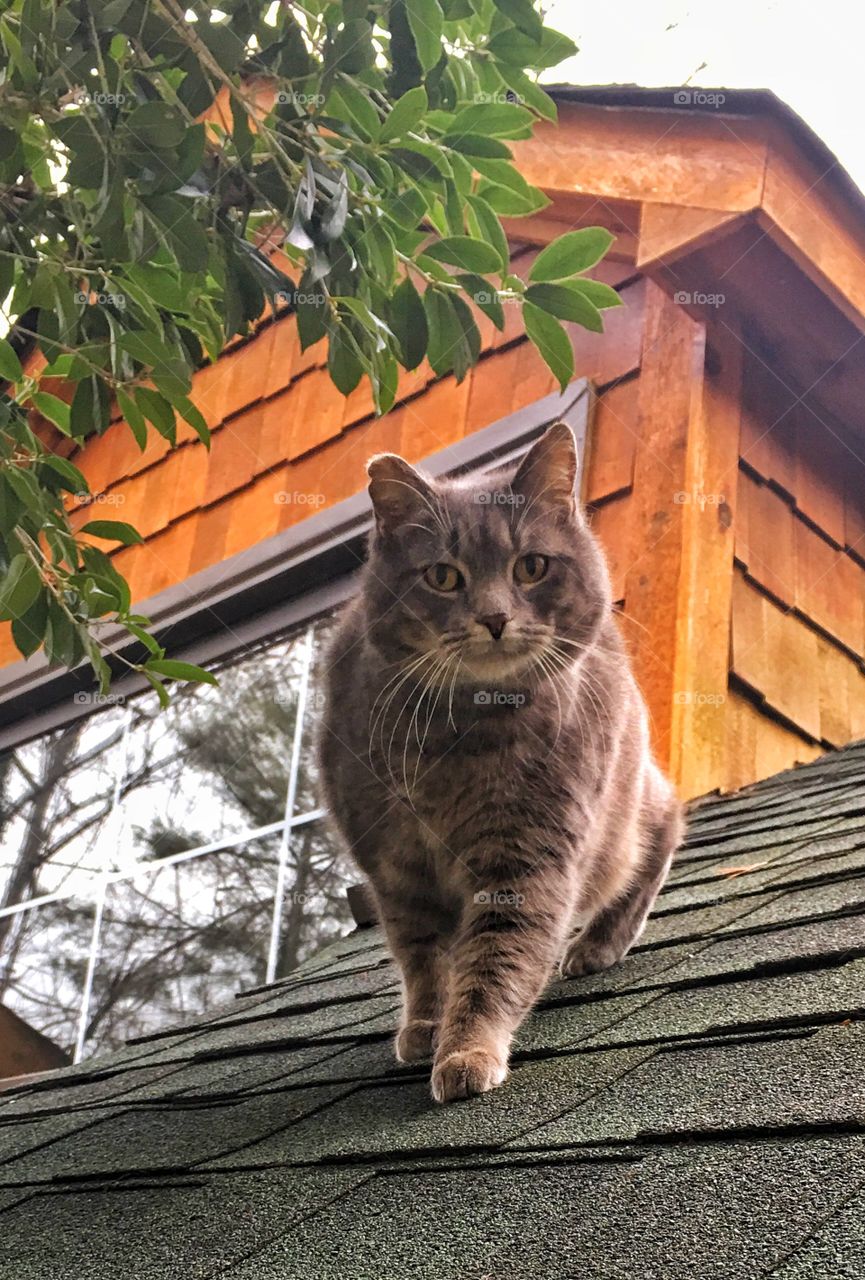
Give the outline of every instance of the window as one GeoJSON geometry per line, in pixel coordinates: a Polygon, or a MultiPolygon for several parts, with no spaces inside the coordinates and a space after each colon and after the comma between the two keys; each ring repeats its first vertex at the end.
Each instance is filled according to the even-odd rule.
{"type": "Polygon", "coordinates": [[[316,802],[314,749],[321,656],[329,625],[320,622],[255,650],[222,670],[220,687],[185,688],[161,714],[155,697],[144,693],[6,754],[2,761],[4,801],[0,821],[0,998],[30,1023],[79,1057],[203,1012],[239,990],[280,976],[345,927],[350,919],[344,891],[351,872],[346,857],[333,843],[316,802]]]}
{"type": "MultiPolygon", "coordinates": [[[[358,874],[329,831],[318,799],[314,744],[321,692],[322,655],[334,606],[350,594],[370,516],[366,495],[359,495],[169,593],[145,607],[171,651],[208,665],[222,677],[219,686],[186,687],[162,713],[154,694],[127,678],[102,702],[79,677],[39,669],[0,674],[0,726],[10,748],[0,758],[0,1000],[79,1059],[205,1012],[238,991],[283,975],[346,927],[351,919],[344,889],[358,874]],[[37,707],[41,732],[34,734],[33,709],[37,707]]],[[[426,460],[433,475],[486,468],[517,458],[557,417],[570,421],[583,445],[590,396],[583,382],[486,429],[426,460]]]]}

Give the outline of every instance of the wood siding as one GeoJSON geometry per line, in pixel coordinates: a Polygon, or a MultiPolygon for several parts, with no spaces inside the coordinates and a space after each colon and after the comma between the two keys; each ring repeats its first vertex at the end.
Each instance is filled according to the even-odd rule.
{"type": "Polygon", "coordinates": [[[726,726],[728,749],[728,785],[812,758],[820,751],[865,735],[865,448],[861,439],[825,415],[805,406],[784,381],[755,358],[748,359],[744,384],[731,638],[731,688],[735,691],[726,726]],[[744,723],[749,731],[739,741],[744,723]]]}

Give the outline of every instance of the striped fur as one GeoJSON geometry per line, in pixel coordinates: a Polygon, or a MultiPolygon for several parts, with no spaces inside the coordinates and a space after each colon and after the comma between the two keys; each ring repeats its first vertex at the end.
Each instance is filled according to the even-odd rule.
{"type": "Polygon", "coordinates": [[[322,776],[334,820],[375,892],[382,923],[403,978],[404,1006],[395,1049],[402,1062],[433,1058],[432,1092],[438,1102],[480,1093],[505,1080],[512,1036],[558,967],[566,976],[594,972],[621,960],[641,932],[681,834],[680,806],[651,756],[645,710],[613,620],[608,576],[601,553],[574,499],[576,456],[572,434],[559,423],[536,444],[516,472],[434,483],[391,454],[375,458],[368,467],[376,524],[361,590],[340,620],[331,649],[320,748],[322,776]],[[440,591],[423,577],[427,567],[445,563],[463,576],[457,590],[440,591]],[[546,557],[546,575],[528,584],[515,579],[523,555],[546,557]]]}

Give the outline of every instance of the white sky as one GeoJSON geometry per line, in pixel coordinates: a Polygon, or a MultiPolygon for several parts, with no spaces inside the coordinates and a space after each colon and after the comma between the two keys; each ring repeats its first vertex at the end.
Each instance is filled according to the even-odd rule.
{"type": "Polygon", "coordinates": [[[823,0],[818,4],[797,0],[615,0],[551,0],[547,22],[572,37],[581,49],[577,56],[554,69],[551,79],[579,84],[634,83],[649,86],[682,85],[771,89],[800,115],[828,145],[859,185],[865,190],[865,124],[863,106],[865,59],[865,7],[860,0],[823,0]]]}

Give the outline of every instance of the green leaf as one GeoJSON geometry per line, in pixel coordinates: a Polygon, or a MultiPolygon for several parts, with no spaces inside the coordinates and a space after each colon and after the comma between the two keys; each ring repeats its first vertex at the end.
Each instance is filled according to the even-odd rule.
{"type": "Polygon", "coordinates": [[[99,538],[118,542],[126,546],[142,543],[143,539],[135,528],[126,522],[107,520],[97,520],[86,523],[80,531],[99,538]]]}
{"type": "Polygon", "coordinates": [[[540,14],[534,7],[530,0],[494,0],[496,8],[503,14],[510,19],[515,26],[528,35],[537,43],[541,41],[543,29],[543,22],[540,14]]]}
{"type": "Polygon", "coordinates": [[[504,312],[497,290],[486,280],[482,277],[474,274],[466,274],[457,276],[458,281],[468,295],[478,308],[492,320],[496,328],[501,332],[504,328],[504,312]]]}
{"type": "Polygon", "coordinates": [[[452,363],[457,383],[461,382],[471,367],[477,362],[480,352],[480,334],[470,309],[462,297],[451,295],[449,301],[457,323],[457,340],[453,345],[452,363]]]}
{"type": "Polygon", "coordinates": [[[426,354],[428,334],[426,313],[420,296],[412,280],[406,276],[394,292],[388,305],[388,322],[398,345],[402,366],[408,370],[413,370],[420,364],[426,354]]]}
{"type": "Polygon", "coordinates": [[[570,339],[566,331],[558,320],[530,302],[525,302],[523,306],[523,315],[527,334],[558,381],[563,392],[574,376],[574,355],[570,339]]]}
{"type": "Polygon", "coordinates": [[[0,338],[0,377],[11,382],[18,382],[23,376],[23,371],[19,358],[7,339],[0,338]]]}
{"type": "Polygon", "coordinates": [[[363,374],[363,366],[359,358],[355,347],[344,325],[333,325],[329,336],[328,357],[328,371],[335,386],[346,396],[350,394],[358,384],[363,374]]]}
{"type": "Polygon", "coordinates": [[[424,249],[425,256],[450,264],[470,272],[485,272],[494,271],[500,268],[500,258],[495,248],[486,242],[466,236],[452,236],[433,243],[424,249]]]}
{"type": "Polygon", "coordinates": [[[70,435],[80,440],[94,432],[101,432],[108,425],[109,415],[109,402],[107,390],[102,380],[94,374],[89,374],[78,382],[71,404],[69,424],[70,435]]]}
{"type": "Polygon", "coordinates": [[[11,627],[13,640],[20,653],[26,658],[38,649],[44,637],[48,620],[48,598],[46,592],[40,591],[27,609],[21,616],[13,618],[11,627]]]}
{"type": "Polygon", "coordinates": [[[149,101],[135,108],[125,122],[134,146],[140,146],[143,150],[156,149],[174,149],[183,141],[186,128],[182,115],[174,108],[165,102],[157,101],[149,101]]]}
{"type": "Polygon", "coordinates": [[[379,142],[384,143],[403,136],[414,129],[428,109],[428,99],[426,91],[421,85],[409,90],[399,98],[385,119],[379,133],[379,142]]]}
{"type": "Polygon", "coordinates": [[[146,448],[147,440],[147,428],[144,416],[134,400],[119,387],[116,392],[118,405],[125,420],[129,426],[141,452],[146,448]]]}
{"type": "Polygon", "coordinates": [[[600,313],[593,303],[580,291],[565,284],[544,283],[530,285],[527,289],[525,295],[526,300],[557,318],[577,323],[594,332],[603,332],[603,322],[600,313]]]}
{"type": "Polygon", "coordinates": [[[436,66],[442,54],[443,15],[439,0],[405,0],[405,8],[415,47],[422,70],[426,73],[436,66]]]}
{"type": "Polygon", "coordinates": [[[149,660],[145,665],[144,669],[145,673],[154,673],[172,679],[217,685],[217,678],[211,673],[199,667],[187,662],[163,658],[149,660]]]}
{"type": "Polygon", "coordinates": [[[371,378],[376,408],[379,414],[388,413],[394,402],[398,386],[398,377],[399,371],[397,363],[390,351],[385,350],[378,353],[371,378]]]}
{"type": "Polygon", "coordinates": [[[167,691],[161,680],[153,673],[144,668],[141,672],[156,692],[161,708],[166,709],[170,704],[170,699],[167,691]]]}
{"type": "Polygon", "coordinates": [[[42,465],[47,466],[67,482],[63,486],[69,493],[86,495],[90,492],[87,480],[76,466],[67,459],[55,454],[46,454],[41,460],[42,465]]]}
{"type": "Polygon", "coordinates": [[[176,421],[173,406],[162,394],[149,388],[140,386],[135,388],[134,395],[136,404],[146,419],[151,422],[161,436],[169,440],[172,445],[176,443],[176,421]]]}
{"type": "Polygon", "coordinates": [[[476,195],[469,195],[468,200],[468,217],[469,225],[476,237],[488,241],[499,255],[499,268],[505,272],[509,269],[510,253],[507,239],[498,217],[486,201],[476,195]]]}
{"type": "Polygon", "coordinates": [[[210,449],[211,433],[205,418],[196,405],[186,396],[175,396],[172,401],[174,407],[184,420],[192,426],[198,436],[204,444],[206,448],[210,449]]]}
{"type": "Polygon", "coordinates": [[[326,321],[329,315],[326,296],[321,284],[315,283],[307,273],[301,280],[296,295],[297,324],[302,352],[319,341],[327,334],[326,321]]]}
{"type": "Polygon", "coordinates": [[[458,339],[456,319],[447,296],[435,287],[428,287],[423,296],[423,303],[428,327],[428,345],[427,356],[430,364],[436,374],[441,375],[449,371],[452,366],[453,350],[454,341],[458,339]]]}
{"type": "Polygon", "coordinates": [[[447,132],[451,135],[466,134],[476,134],[486,137],[509,138],[525,138],[530,136],[535,118],[531,111],[517,103],[503,102],[501,103],[475,103],[460,110],[450,125],[447,132]]]}
{"type": "Polygon", "coordinates": [[[63,433],[67,435],[71,435],[70,424],[70,405],[51,393],[37,391],[32,394],[31,401],[41,414],[51,422],[63,433]]]}
{"type": "Polygon", "coordinates": [[[478,157],[510,159],[513,154],[505,143],[496,138],[472,134],[446,134],[442,139],[443,144],[465,155],[472,157],[478,157]]]}
{"type": "Polygon", "coordinates": [[[600,261],[614,240],[614,236],[604,228],[592,227],[566,233],[544,248],[537,257],[529,272],[529,279],[533,282],[553,282],[563,280],[586,271],[600,261]]]}
{"type": "Polygon", "coordinates": [[[379,114],[371,100],[353,80],[344,74],[340,73],[329,104],[331,111],[339,115],[353,125],[360,137],[367,141],[372,141],[378,138],[381,121],[379,114]]]}
{"type": "Polygon", "coordinates": [[[603,282],[588,278],[578,278],[569,282],[567,286],[582,293],[600,310],[622,306],[623,302],[616,290],[603,282]]]}
{"type": "Polygon", "coordinates": [[[164,230],[183,270],[191,272],[201,272],[207,269],[209,254],[209,240],[204,229],[194,216],[191,202],[177,195],[147,196],[144,201],[145,206],[164,230]]]}
{"type": "Polygon", "coordinates": [[[155,639],[144,627],[129,617],[124,618],[124,625],[148,650],[154,657],[161,658],[164,652],[162,648],[155,639]]]}
{"type": "Polygon", "coordinates": [[[42,587],[41,578],[35,566],[28,556],[22,553],[13,557],[7,571],[0,584],[0,620],[7,620],[22,617],[34,602],[42,587]]]}

